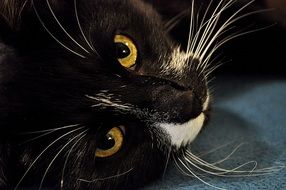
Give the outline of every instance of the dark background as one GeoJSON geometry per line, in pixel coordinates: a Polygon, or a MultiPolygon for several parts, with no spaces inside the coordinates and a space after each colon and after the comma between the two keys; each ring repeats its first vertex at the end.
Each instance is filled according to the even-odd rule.
{"type": "MultiPolygon", "coordinates": [[[[236,29],[246,31],[255,30],[259,31],[244,35],[230,41],[217,51],[218,54],[221,54],[220,59],[224,64],[220,68],[215,71],[215,75],[227,74],[228,75],[265,75],[286,76],[286,69],[284,68],[286,60],[286,6],[282,7],[286,4],[282,2],[286,0],[268,0],[269,2],[257,0],[253,3],[245,10],[245,13],[260,10],[265,10],[265,11],[245,18],[235,24],[236,29]],[[281,1],[281,5],[274,1],[281,1]]],[[[156,7],[163,16],[163,18],[167,20],[190,7],[191,0],[148,0],[156,7]]],[[[188,16],[183,19],[180,22],[172,32],[173,37],[183,44],[187,41],[188,30],[189,26],[189,20],[188,16]]],[[[250,0],[241,0],[231,8],[232,9],[225,14],[225,18],[229,17],[235,10],[237,10],[247,2],[250,0]]],[[[202,7],[206,6],[210,0],[195,0],[195,2],[199,2],[202,7]]],[[[219,0],[214,0],[215,4],[219,2],[219,0]]]]}

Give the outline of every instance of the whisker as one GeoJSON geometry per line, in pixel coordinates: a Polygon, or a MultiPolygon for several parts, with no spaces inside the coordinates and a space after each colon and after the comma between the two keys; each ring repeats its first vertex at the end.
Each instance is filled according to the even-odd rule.
{"type": "MultiPolygon", "coordinates": [[[[199,57],[202,61],[198,64],[197,69],[201,67],[204,71],[206,68],[209,60],[215,51],[225,43],[234,38],[250,33],[265,29],[273,25],[254,30],[241,33],[224,38],[219,43],[215,45],[211,52],[208,52],[210,47],[212,46],[216,39],[217,39],[228,30],[233,29],[229,26],[241,19],[251,15],[260,13],[262,12],[271,11],[271,9],[261,10],[255,11],[241,15],[236,18],[235,17],[247,7],[255,1],[253,0],[249,2],[242,7],[227,19],[224,24],[221,25],[217,30],[213,36],[213,34],[220,16],[222,13],[236,2],[236,0],[232,0],[223,5],[222,4],[222,0],[217,6],[213,12],[209,20],[205,22],[204,21],[209,10],[209,8],[212,3],[212,0],[211,2],[206,10],[198,30],[192,41],[192,45],[189,47],[189,51],[193,52],[195,57],[199,57]],[[200,35],[202,28],[204,31],[202,35],[200,35]],[[206,52],[209,56],[205,59],[206,52]],[[197,41],[200,36],[200,40],[197,45],[197,41]]],[[[209,74],[215,69],[210,69],[212,70],[209,74]]]]}
{"type": "MultiPolygon", "coordinates": [[[[198,41],[199,34],[202,28],[202,26],[204,22],[206,16],[209,11],[211,5],[213,1],[214,0],[211,0],[211,1],[208,6],[203,16],[200,26],[198,27],[199,29],[197,31],[195,37],[194,35],[194,39],[192,39],[192,43],[190,48],[189,46],[190,50],[188,48],[187,51],[190,52],[194,53],[194,48],[196,43],[197,45],[197,39],[198,41]]],[[[199,21],[199,17],[197,14],[197,21],[199,24],[198,19],[199,21]]],[[[195,0],[193,0],[192,4],[194,1],[195,0]]]]}
{"type": "MultiPolygon", "coordinates": [[[[208,63],[210,58],[211,58],[214,53],[215,52],[223,45],[229,41],[235,38],[237,38],[244,35],[255,32],[259,31],[264,30],[271,27],[275,25],[276,24],[272,24],[268,26],[267,26],[252,30],[244,32],[239,32],[238,34],[234,34],[224,38],[219,43],[214,46],[210,52],[209,52],[207,57],[200,66],[202,67],[201,72],[205,71],[208,66],[213,64],[208,63]]],[[[208,71],[205,72],[209,74],[208,75],[211,73],[220,66],[224,64],[225,63],[222,63],[220,64],[214,68],[209,68],[208,71]]]]}
{"type": "MultiPolygon", "coordinates": [[[[212,34],[212,32],[208,31],[212,28],[215,27],[215,23],[217,23],[218,18],[223,11],[228,7],[228,4],[221,8],[220,7],[224,1],[221,1],[217,6],[210,17],[207,21],[203,21],[206,19],[207,14],[209,11],[210,7],[213,2],[213,0],[212,0],[209,5],[205,13],[201,22],[201,24],[194,38],[193,44],[192,44],[191,48],[191,52],[195,52],[193,53],[197,56],[195,57],[200,57],[198,52],[202,47],[202,42],[203,44],[206,40],[205,41],[206,36],[208,36],[212,34]],[[203,34],[201,34],[201,32],[204,28],[203,34]],[[199,42],[197,42],[199,38],[200,38],[199,42]],[[220,12],[219,10],[217,13],[217,11],[220,8],[220,12]]],[[[231,1],[233,0],[229,1],[229,4],[233,2],[231,1]]]]}
{"type": "Polygon", "coordinates": [[[52,32],[48,29],[43,21],[40,16],[34,4],[34,0],[32,0],[32,5],[36,15],[39,21],[44,28],[53,39],[64,48],[74,54],[82,58],[86,58],[86,57],[75,51],[71,49],[64,44],[52,34],[52,32]]]}
{"type": "Polygon", "coordinates": [[[20,144],[21,145],[31,142],[40,138],[48,135],[55,132],[56,131],[49,131],[51,132],[47,132],[43,134],[33,138],[25,141],[20,144]]]}
{"type": "Polygon", "coordinates": [[[23,135],[27,134],[31,134],[44,133],[44,134],[38,136],[28,140],[21,143],[20,145],[26,144],[27,143],[38,139],[42,137],[46,136],[55,132],[61,130],[69,128],[73,128],[79,126],[79,124],[75,124],[77,125],[70,125],[58,128],[56,128],[44,130],[30,132],[20,133],[23,135]]]}
{"type": "Polygon", "coordinates": [[[23,175],[21,179],[19,181],[15,187],[15,190],[18,189],[18,188],[20,184],[23,180],[27,174],[38,160],[47,150],[57,142],[66,136],[75,132],[79,130],[84,128],[85,127],[80,127],[78,128],[73,130],[59,137],[47,146],[35,159],[30,165],[26,171],[23,175]]]}
{"type": "Polygon", "coordinates": [[[170,147],[168,151],[165,165],[164,169],[163,176],[165,176],[169,162],[171,153],[172,151],[172,147],[170,147]]]}
{"type": "Polygon", "coordinates": [[[194,176],[191,176],[183,170],[179,164],[176,159],[177,159],[177,155],[176,157],[174,154],[172,154],[173,160],[178,170],[184,175],[192,177],[194,176]]]}
{"type": "MultiPolygon", "coordinates": [[[[189,34],[188,38],[187,51],[186,49],[187,54],[190,53],[190,45],[192,38],[193,40],[194,27],[195,23],[194,22],[194,18],[193,20],[194,16],[194,0],[192,0],[191,11],[190,21],[189,34]]],[[[193,53],[192,51],[191,53],[193,53]]]]}
{"type": "MultiPolygon", "coordinates": [[[[247,4],[243,6],[231,16],[227,19],[223,25],[219,28],[213,36],[208,42],[208,45],[205,47],[203,52],[201,53],[200,54],[202,58],[203,58],[208,51],[211,46],[221,33],[223,31],[230,25],[234,22],[238,21],[236,20],[238,19],[234,19],[235,17],[236,16],[247,7],[255,1],[256,0],[253,0],[247,3],[247,4]]],[[[225,10],[224,8],[223,12],[225,10]]],[[[243,18],[242,16],[241,18],[243,18]]]]}
{"type": "Polygon", "coordinates": [[[196,155],[199,157],[202,157],[210,154],[221,149],[234,143],[236,141],[233,141],[226,143],[212,149],[207,151],[208,152],[202,152],[196,155]]]}
{"type": "Polygon", "coordinates": [[[223,45],[229,41],[235,38],[237,38],[244,35],[252,33],[259,31],[264,30],[271,27],[275,25],[275,24],[275,23],[268,26],[263,27],[256,29],[244,32],[239,33],[237,34],[231,35],[227,37],[226,37],[217,44],[214,49],[216,49],[216,50],[223,45]]]}
{"type": "Polygon", "coordinates": [[[77,135],[69,140],[58,152],[51,161],[44,173],[41,181],[39,186],[39,190],[43,189],[42,188],[43,183],[46,176],[49,170],[56,159],[65,148],[73,141],[81,136],[82,136],[81,138],[85,135],[83,135],[87,130],[86,128],[86,130],[77,135]]]}
{"type": "Polygon", "coordinates": [[[90,52],[83,47],[70,35],[62,25],[56,16],[49,2],[49,0],[46,0],[46,2],[51,13],[57,23],[67,36],[78,46],[87,53],[91,54],[90,53],[90,52]]]}
{"type": "Polygon", "coordinates": [[[190,175],[196,178],[203,183],[207,185],[216,189],[225,190],[224,188],[221,188],[213,185],[205,181],[196,174],[195,173],[195,172],[190,169],[191,168],[187,166],[183,161],[184,160],[182,160],[178,157],[179,162],[181,163],[188,172],[189,172],[191,173],[187,175],[189,175],[192,174],[190,175]]]}
{"type": "Polygon", "coordinates": [[[69,157],[74,148],[79,142],[80,141],[86,136],[86,133],[84,134],[79,138],[78,139],[71,148],[68,153],[66,157],[64,165],[62,170],[61,185],[61,190],[64,186],[64,176],[66,167],[68,160],[69,157]]]}
{"type": "Polygon", "coordinates": [[[230,60],[224,61],[222,61],[221,56],[221,54],[218,54],[216,57],[212,58],[212,59],[210,62],[211,56],[206,59],[204,64],[205,64],[201,70],[200,72],[200,76],[202,74],[205,74],[207,78],[214,70],[215,70],[222,65],[228,62],[230,62],[230,60]]]}
{"type": "Polygon", "coordinates": [[[21,7],[18,14],[19,16],[20,17],[23,11],[27,4],[28,0],[25,0],[25,1],[21,7]]]}
{"type": "MultiPolygon", "coordinates": [[[[197,71],[200,67],[202,71],[203,71],[211,65],[211,63],[209,63],[209,61],[212,57],[215,51],[216,52],[218,49],[222,44],[219,44],[222,42],[217,42],[217,44],[215,44],[213,48],[209,51],[207,56],[199,66],[198,64],[197,71]]],[[[222,35],[227,32],[234,28],[235,27],[231,27],[227,29],[225,29],[225,30],[221,32],[219,36],[222,35]]],[[[230,36],[232,36],[231,34],[230,36]]]]}
{"type": "Polygon", "coordinates": [[[202,163],[199,161],[195,159],[198,157],[191,157],[191,160],[190,157],[186,157],[186,155],[184,155],[184,159],[190,164],[194,167],[205,173],[211,174],[211,175],[229,177],[233,176],[238,177],[245,176],[247,175],[241,175],[237,174],[233,175],[230,173],[248,173],[251,171],[253,171],[253,169],[249,171],[245,171],[239,170],[237,169],[243,168],[243,167],[248,165],[254,163],[254,168],[256,168],[257,164],[257,162],[255,161],[249,161],[236,167],[232,169],[223,169],[215,166],[215,165],[208,163],[206,165],[203,165],[206,163],[202,163]],[[210,169],[216,170],[214,171],[208,170],[201,167],[199,166],[205,166],[207,165],[209,168],[210,169]],[[196,162],[193,162],[194,161],[196,162]],[[228,175],[225,175],[226,174],[228,175]]]}
{"type": "Polygon", "coordinates": [[[206,162],[206,161],[196,156],[189,151],[187,150],[185,155],[183,152],[184,159],[190,164],[194,167],[205,173],[206,173],[217,176],[230,177],[238,177],[253,176],[257,176],[264,175],[278,171],[284,168],[284,165],[279,166],[267,167],[269,168],[256,169],[257,165],[257,161],[249,161],[238,166],[232,169],[226,169],[216,166],[216,164],[221,163],[227,160],[241,145],[239,145],[239,146],[235,148],[235,150],[223,159],[217,162],[213,163],[206,162]],[[250,170],[238,170],[250,164],[254,164],[253,168],[250,170]],[[204,167],[206,168],[201,168],[204,167]]]}
{"type": "Polygon", "coordinates": [[[87,39],[86,35],[84,33],[81,25],[80,22],[78,14],[77,5],[77,0],[74,0],[74,4],[75,14],[78,26],[82,35],[82,36],[87,44],[93,52],[95,52],[100,58],[101,56],[99,54],[87,39]]]}
{"type": "MultiPolygon", "coordinates": [[[[214,32],[218,22],[222,13],[232,5],[236,0],[230,0],[230,1],[226,3],[223,7],[220,7],[220,4],[218,5],[212,15],[210,20],[209,20],[207,25],[206,25],[200,41],[195,51],[199,56],[202,60],[204,58],[204,54],[200,52],[202,52],[203,49],[205,53],[213,43],[212,40],[209,40],[210,38],[215,39],[217,38],[212,37],[212,36],[214,32]],[[220,9],[218,12],[216,11],[219,9],[220,9]]],[[[221,1],[222,4],[225,1],[221,1]]],[[[218,32],[214,33],[217,34],[218,32]]]]}
{"type": "Polygon", "coordinates": [[[179,23],[182,18],[183,18],[188,14],[189,10],[187,9],[183,11],[173,17],[168,21],[164,24],[164,26],[167,32],[168,32],[174,28],[174,26],[175,26],[179,23]]]}
{"type": "Polygon", "coordinates": [[[210,74],[222,65],[225,63],[218,63],[218,64],[212,67],[207,70],[206,69],[205,76],[207,78],[208,78],[210,74]]]}
{"type": "Polygon", "coordinates": [[[132,171],[134,168],[130,168],[130,169],[122,173],[107,177],[102,178],[98,178],[93,180],[77,179],[77,181],[88,183],[93,183],[98,181],[102,181],[106,180],[120,177],[125,175],[132,171]]]}
{"type": "Polygon", "coordinates": [[[79,125],[80,124],[75,124],[73,125],[69,125],[57,128],[55,128],[44,130],[35,131],[20,133],[23,134],[31,134],[44,133],[49,132],[53,131],[52,132],[64,129],[78,127],[79,125]]]}
{"type": "MultiPolygon", "coordinates": [[[[215,84],[214,86],[213,81],[216,79],[213,75],[210,79],[209,75],[206,79],[206,82],[208,87],[209,97],[215,97],[214,93],[215,95],[215,84]]],[[[199,157],[203,157],[204,155],[205,154],[201,153],[203,155],[199,155],[199,157]]],[[[207,152],[206,153],[207,155],[207,152]]]]}

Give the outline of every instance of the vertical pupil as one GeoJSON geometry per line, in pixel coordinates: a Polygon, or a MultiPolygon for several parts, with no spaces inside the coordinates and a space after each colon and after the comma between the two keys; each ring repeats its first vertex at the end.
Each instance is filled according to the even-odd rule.
{"type": "Polygon", "coordinates": [[[116,43],[116,52],[117,58],[124,58],[128,56],[129,56],[130,52],[130,48],[129,50],[128,46],[123,43],[116,43]]]}
{"type": "Polygon", "coordinates": [[[111,148],[115,145],[115,141],[113,137],[110,135],[108,134],[99,142],[98,147],[99,148],[103,150],[107,150],[111,148]]]}

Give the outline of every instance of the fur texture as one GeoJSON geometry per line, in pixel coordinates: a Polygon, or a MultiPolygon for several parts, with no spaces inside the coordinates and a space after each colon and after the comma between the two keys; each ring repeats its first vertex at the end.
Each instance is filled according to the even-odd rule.
{"type": "MultiPolygon", "coordinates": [[[[223,44],[244,33],[232,34],[233,24],[252,13],[243,13],[248,6],[252,4],[252,0],[246,2],[229,15],[225,15],[234,4],[236,0],[214,1],[206,0],[201,4],[191,0],[187,11],[183,11],[173,18],[164,22],[150,4],[139,0],[35,0],[5,0],[0,2],[0,154],[0,189],[18,189],[25,187],[60,189],[136,189],[162,176],[170,160],[174,161],[177,166],[184,174],[193,176],[208,185],[212,186],[199,177],[200,171],[216,176],[260,175],[276,170],[272,168],[244,170],[239,170],[250,162],[232,169],[219,168],[215,163],[208,163],[192,153],[187,147],[196,137],[208,119],[211,99],[208,84],[208,78],[217,65],[211,64],[213,55],[223,44]],[[114,38],[120,34],[130,41],[119,44],[124,47],[131,43],[136,47],[137,57],[134,67],[126,68],[121,63],[121,59],[131,48],[118,53],[118,45],[114,38]],[[189,30],[186,41],[181,48],[169,35],[180,19],[189,13],[189,30]]],[[[235,150],[219,163],[228,159],[235,150]]]]}
{"type": "Polygon", "coordinates": [[[183,52],[169,36],[160,17],[151,6],[141,1],[133,0],[118,1],[110,0],[45,1],[36,0],[32,1],[5,1],[0,4],[2,14],[0,38],[2,42],[0,73],[0,121],[1,131],[0,184],[6,188],[18,188],[31,185],[39,188],[46,187],[66,189],[135,189],[161,176],[167,166],[171,151],[176,151],[185,146],[193,140],[206,120],[208,107],[208,92],[203,67],[198,66],[200,61],[190,53],[183,52]],[[120,65],[117,59],[113,37],[118,34],[125,35],[132,39],[139,52],[135,68],[131,70],[120,65]],[[117,153],[106,158],[97,157],[95,153],[99,148],[102,141],[113,127],[119,127],[123,134],[123,145],[117,153]],[[176,136],[172,131],[181,127],[181,132],[190,134],[183,137],[176,136]]]}

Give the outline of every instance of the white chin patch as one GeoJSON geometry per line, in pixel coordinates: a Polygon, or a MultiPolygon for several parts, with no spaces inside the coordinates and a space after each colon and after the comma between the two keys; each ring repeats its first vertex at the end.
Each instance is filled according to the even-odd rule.
{"type": "Polygon", "coordinates": [[[182,124],[162,123],[158,124],[159,127],[169,135],[171,139],[171,143],[174,147],[179,148],[182,146],[185,146],[190,143],[195,139],[202,127],[205,119],[205,117],[204,113],[201,113],[199,116],[186,122],[182,124]]]}

